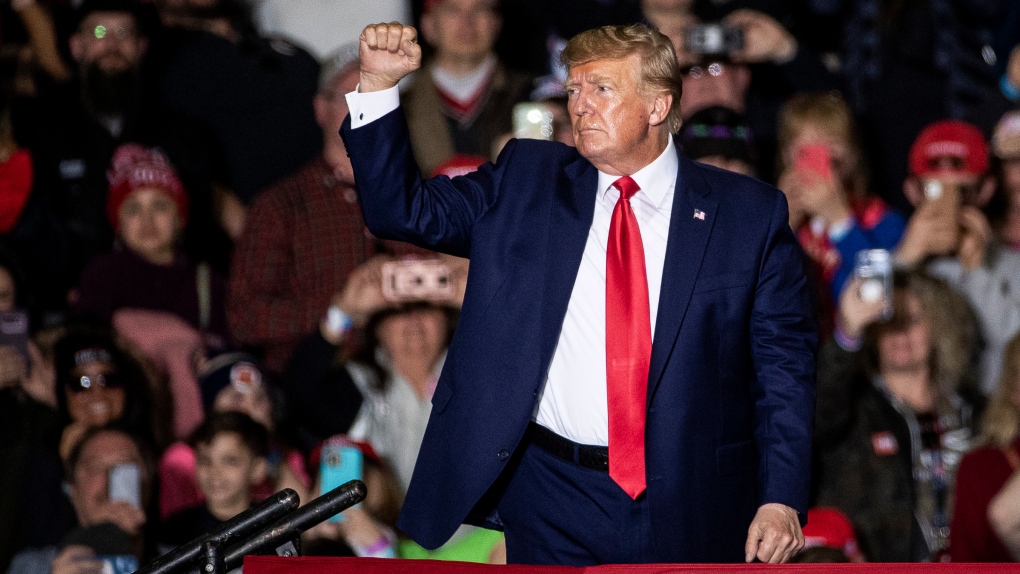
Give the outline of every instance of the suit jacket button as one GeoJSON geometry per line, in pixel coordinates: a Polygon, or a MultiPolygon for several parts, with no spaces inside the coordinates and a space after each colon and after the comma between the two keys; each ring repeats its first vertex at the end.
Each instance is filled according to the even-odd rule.
{"type": "Polygon", "coordinates": [[[509,452],[504,449],[499,451],[497,455],[500,460],[505,460],[509,458],[509,452]]]}

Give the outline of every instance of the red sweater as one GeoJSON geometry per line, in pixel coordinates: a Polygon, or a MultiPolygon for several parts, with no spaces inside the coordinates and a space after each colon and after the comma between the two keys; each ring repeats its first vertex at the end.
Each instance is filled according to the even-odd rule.
{"type": "MultiPolygon", "coordinates": [[[[1006,483],[1014,471],[1001,448],[993,446],[986,446],[970,452],[962,459],[957,473],[955,491],[955,506],[950,531],[949,554],[952,562],[1014,562],[1013,557],[993,530],[987,518],[988,507],[992,499],[1006,483]]],[[[1020,437],[1011,445],[1015,449],[1020,449],[1020,437]]]]}

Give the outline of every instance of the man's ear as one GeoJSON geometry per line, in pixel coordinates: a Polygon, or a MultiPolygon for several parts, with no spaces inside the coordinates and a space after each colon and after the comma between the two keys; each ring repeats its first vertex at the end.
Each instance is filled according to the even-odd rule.
{"type": "Polygon", "coordinates": [[[923,192],[920,183],[917,178],[910,176],[903,182],[903,191],[904,195],[907,199],[915,208],[920,206],[924,199],[923,192]]]}
{"type": "Polygon", "coordinates": [[[429,45],[435,47],[435,41],[438,34],[435,16],[430,12],[422,15],[420,21],[420,28],[422,36],[429,45]]]}
{"type": "Polygon", "coordinates": [[[985,207],[993,197],[996,189],[996,179],[990,175],[986,175],[982,180],[975,202],[978,207],[985,207]]]}
{"type": "Polygon", "coordinates": [[[663,93],[656,96],[653,101],[652,110],[649,117],[649,124],[653,126],[657,126],[667,121],[671,109],[673,104],[673,94],[663,93]]]}

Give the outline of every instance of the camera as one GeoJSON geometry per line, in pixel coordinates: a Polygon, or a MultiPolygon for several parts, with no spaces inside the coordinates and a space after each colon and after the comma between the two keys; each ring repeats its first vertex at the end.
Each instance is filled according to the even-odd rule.
{"type": "Polygon", "coordinates": [[[684,38],[684,45],[687,50],[695,54],[710,55],[723,55],[744,48],[744,35],[742,29],[719,23],[710,23],[708,24],[700,24],[692,26],[685,31],[684,38]]]}

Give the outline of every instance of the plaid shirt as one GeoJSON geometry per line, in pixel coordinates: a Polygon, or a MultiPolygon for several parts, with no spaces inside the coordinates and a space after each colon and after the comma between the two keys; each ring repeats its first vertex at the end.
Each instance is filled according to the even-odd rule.
{"type": "Polygon", "coordinates": [[[321,155],[289,177],[275,184],[259,195],[250,209],[244,233],[236,245],[229,284],[228,317],[232,333],[239,342],[260,347],[265,351],[267,368],[281,373],[296,344],[315,330],[334,294],[341,291],[350,272],[375,254],[386,252],[403,254],[415,249],[410,245],[379,241],[365,227],[354,186],[338,179],[321,155]]]}

